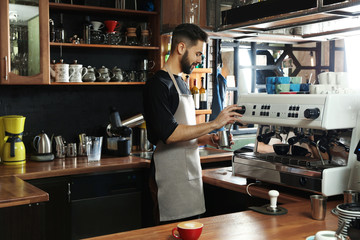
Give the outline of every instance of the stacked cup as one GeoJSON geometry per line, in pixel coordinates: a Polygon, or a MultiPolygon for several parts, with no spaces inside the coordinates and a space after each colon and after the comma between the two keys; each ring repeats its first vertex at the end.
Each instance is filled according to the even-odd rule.
{"type": "Polygon", "coordinates": [[[318,75],[318,78],[319,84],[310,86],[310,93],[313,94],[326,94],[331,93],[335,94],[342,93],[347,93],[348,91],[348,77],[346,72],[323,72],[318,75]]]}

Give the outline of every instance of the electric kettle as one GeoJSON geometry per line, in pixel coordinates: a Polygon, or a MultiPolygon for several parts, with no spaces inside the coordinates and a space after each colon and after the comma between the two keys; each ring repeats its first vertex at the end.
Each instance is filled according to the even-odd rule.
{"type": "Polygon", "coordinates": [[[46,154],[51,153],[52,149],[51,148],[51,142],[49,138],[46,133],[43,132],[39,134],[33,139],[33,146],[37,154],[46,154]]]}

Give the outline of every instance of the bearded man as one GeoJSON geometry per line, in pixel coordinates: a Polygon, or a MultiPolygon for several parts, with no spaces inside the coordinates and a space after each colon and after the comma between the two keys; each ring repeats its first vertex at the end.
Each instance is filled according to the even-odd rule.
{"type": "Polygon", "coordinates": [[[144,115],[147,127],[148,138],[152,144],[157,145],[151,161],[150,187],[155,205],[155,219],[161,222],[177,221],[197,218],[206,211],[203,192],[202,173],[198,146],[207,145],[217,146],[219,138],[216,134],[208,134],[212,131],[239,120],[240,114],[234,111],[242,109],[235,105],[225,108],[216,119],[210,122],[196,124],[194,102],[188,86],[182,77],[182,73],[190,74],[197,65],[201,63],[204,46],[208,38],[207,34],[195,24],[181,24],[175,28],[172,34],[171,53],[163,68],[147,81],[143,94],[144,115]]]}

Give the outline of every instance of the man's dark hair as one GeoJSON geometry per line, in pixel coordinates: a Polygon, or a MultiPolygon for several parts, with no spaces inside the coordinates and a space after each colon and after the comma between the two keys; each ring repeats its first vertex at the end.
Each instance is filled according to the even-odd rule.
{"type": "Polygon", "coordinates": [[[207,42],[208,36],[208,34],[201,29],[201,28],[196,25],[187,23],[183,24],[181,24],[177,26],[174,30],[172,36],[171,51],[172,53],[180,42],[184,42],[188,46],[186,47],[191,47],[197,44],[198,40],[200,40],[204,42],[207,42]]]}

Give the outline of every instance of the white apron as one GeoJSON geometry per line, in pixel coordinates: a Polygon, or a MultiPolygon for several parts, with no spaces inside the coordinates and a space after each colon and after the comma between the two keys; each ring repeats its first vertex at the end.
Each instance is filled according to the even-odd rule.
{"type": "MultiPolygon", "coordinates": [[[[170,144],[165,144],[159,140],[154,153],[155,177],[158,189],[158,198],[160,221],[169,221],[193,216],[201,214],[205,212],[205,204],[203,191],[202,172],[200,161],[200,157],[198,148],[197,139],[170,144]]],[[[172,73],[166,68],[176,88],[179,95],[179,104],[174,116],[178,124],[191,125],[196,125],[194,101],[192,95],[182,94],[172,73]]]]}

